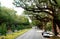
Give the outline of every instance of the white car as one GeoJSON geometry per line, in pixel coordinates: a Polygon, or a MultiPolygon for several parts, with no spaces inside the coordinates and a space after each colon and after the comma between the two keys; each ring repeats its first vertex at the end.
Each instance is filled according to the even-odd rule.
{"type": "Polygon", "coordinates": [[[42,33],[43,37],[50,37],[55,35],[51,32],[47,32],[49,31],[45,32],[42,33]]]}

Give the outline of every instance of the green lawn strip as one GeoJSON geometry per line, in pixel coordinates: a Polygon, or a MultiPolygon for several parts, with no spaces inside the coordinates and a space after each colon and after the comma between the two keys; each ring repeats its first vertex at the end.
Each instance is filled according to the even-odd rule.
{"type": "Polygon", "coordinates": [[[60,37],[56,36],[54,36],[49,39],[60,39],[60,37]]]}
{"type": "Polygon", "coordinates": [[[0,39],[3,37],[3,38],[8,39],[14,39],[19,36],[23,34],[29,30],[31,29],[24,29],[22,30],[21,30],[17,32],[11,33],[13,34],[8,34],[5,36],[0,36],[0,39]]]}

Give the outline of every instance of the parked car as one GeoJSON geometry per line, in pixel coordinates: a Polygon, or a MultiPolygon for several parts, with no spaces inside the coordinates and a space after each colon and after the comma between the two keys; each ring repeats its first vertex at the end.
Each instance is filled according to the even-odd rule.
{"type": "Polygon", "coordinates": [[[48,31],[46,32],[42,32],[43,37],[51,37],[55,35],[51,32],[49,31],[48,31]]]}

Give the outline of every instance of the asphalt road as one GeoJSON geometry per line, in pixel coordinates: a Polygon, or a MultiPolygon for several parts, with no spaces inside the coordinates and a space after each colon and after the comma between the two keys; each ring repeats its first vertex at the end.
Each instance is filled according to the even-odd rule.
{"type": "Polygon", "coordinates": [[[46,39],[48,38],[44,38],[41,33],[42,33],[42,30],[35,29],[31,29],[31,30],[18,37],[15,39],[46,39]]]}

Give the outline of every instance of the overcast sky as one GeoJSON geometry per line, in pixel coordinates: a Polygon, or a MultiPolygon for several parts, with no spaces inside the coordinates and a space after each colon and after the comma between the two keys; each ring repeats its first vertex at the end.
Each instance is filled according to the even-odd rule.
{"type": "Polygon", "coordinates": [[[21,15],[23,13],[24,9],[15,7],[12,3],[13,3],[13,0],[0,0],[1,4],[1,6],[4,6],[15,10],[16,12],[17,10],[17,15],[21,15]]]}

